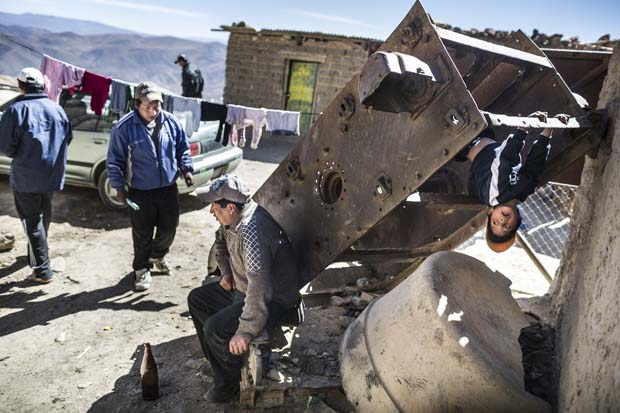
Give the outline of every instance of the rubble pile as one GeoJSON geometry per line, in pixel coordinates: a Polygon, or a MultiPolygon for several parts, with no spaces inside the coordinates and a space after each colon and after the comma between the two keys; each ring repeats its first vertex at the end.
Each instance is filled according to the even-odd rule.
{"type": "MultiPolygon", "coordinates": [[[[556,34],[548,35],[540,32],[536,28],[530,37],[541,48],[566,49],[600,51],[611,51],[615,46],[620,45],[620,39],[612,40],[609,34],[602,35],[596,42],[581,42],[577,36],[572,37],[565,39],[562,34],[556,34]]],[[[488,28],[481,30],[474,29],[464,30],[458,27],[454,27],[448,24],[439,22],[435,22],[436,26],[469,36],[494,43],[501,43],[510,39],[512,35],[512,31],[505,31],[488,28]]]]}

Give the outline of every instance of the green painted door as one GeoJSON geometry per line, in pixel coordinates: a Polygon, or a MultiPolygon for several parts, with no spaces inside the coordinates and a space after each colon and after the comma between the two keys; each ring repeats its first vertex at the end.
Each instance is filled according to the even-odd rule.
{"type": "Polygon", "coordinates": [[[314,63],[297,61],[291,61],[290,66],[286,105],[286,110],[301,112],[300,119],[300,132],[303,134],[307,133],[311,123],[314,95],[317,77],[318,67],[318,63],[314,63]]]}

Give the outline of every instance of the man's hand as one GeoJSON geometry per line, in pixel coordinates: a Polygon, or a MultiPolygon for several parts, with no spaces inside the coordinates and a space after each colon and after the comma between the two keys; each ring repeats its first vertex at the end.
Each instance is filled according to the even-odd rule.
{"type": "Polygon", "coordinates": [[[185,172],[184,179],[185,181],[187,186],[189,187],[193,185],[194,185],[194,180],[193,176],[191,172],[187,172],[186,174],[185,172]]]}
{"type": "MultiPolygon", "coordinates": [[[[565,114],[558,114],[554,116],[554,118],[559,120],[560,122],[567,125],[570,119],[570,116],[565,114]]],[[[553,129],[551,128],[545,128],[541,134],[543,136],[549,137],[550,138],[552,137],[553,129]]]]}
{"type": "Polygon", "coordinates": [[[126,194],[124,190],[118,189],[117,188],[117,193],[116,198],[124,205],[126,202],[126,194]]]}
{"type": "Polygon", "coordinates": [[[229,343],[229,350],[232,354],[237,355],[241,355],[245,353],[248,349],[251,338],[249,335],[241,333],[236,333],[231,339],[229,343]]]}
{"type": "Polygon", "coordinates": [[[527,116],[530,117],[536,118],[540,121],[546,123],[548,118],[548,114],[547,112],[537,111],[527,116]]]}
{"type": "Polygon", "coordinates": [[[569,123],[570,117],[569,115],[565,114],[558,114],[553,117],[557,119],[561,122],[566,125],[569,123]]]}
{"type": "Polygon", "coordinates": [[[231,273],[226,274],[222,275],[219,283],[220,287],[227,291],[231,291],[235,288],[234,281],[233,277],[231,273]]]}

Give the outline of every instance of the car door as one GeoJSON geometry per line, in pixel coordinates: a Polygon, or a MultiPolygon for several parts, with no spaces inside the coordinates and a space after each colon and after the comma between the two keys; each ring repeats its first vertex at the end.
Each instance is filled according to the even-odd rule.
{"type": "Polygon", "coordinates": [[[111,123],[109,111],[106,104],[102,116],[97,116],[90,108],[90,96],[75,92],[63,101],[63,107],[73,127],[73,140],[69,147],[67,159],[66,178],[67,183],[75,185],[96,187],[94,172],[96,166],[106,159],[107,153],[111,123]]]}

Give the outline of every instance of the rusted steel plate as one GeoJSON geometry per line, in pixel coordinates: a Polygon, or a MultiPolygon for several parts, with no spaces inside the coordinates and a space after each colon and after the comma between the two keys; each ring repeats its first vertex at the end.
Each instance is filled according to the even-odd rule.
{"type": "MultiPolygon", "coordinates": [[[[439,181],[452,157],[487,125],[481,110],[503,115],[523,117],[536,110],[580,116],[584,114],[569,89],[544,53],[523,32],[517,32],[509,42],[511,47],[489,43],[435,28],[420,3],[416,4],[378,51],[409,54],[433,69],[434,86],[426,88],[411,102],[416,106],[407,113],[387,113],[363,107],[358,98],[359,75],[353,77],[329,106],[304,138],[255,195],[255,199],[265,206],[291,237],[299,262],[303,278],[308,281],[333,261],[389,214],[390,229],[369,233],[362,243],[354,246],[357,251],[394,247],[416,253],[454,247],[456,242],[474,233],[484,222],[485,212],[464,211],[462,217],[456,211],[451,218],[437,215],[438,209],[421,206],[413,219],[393,211],[410,194],[418,189],[452,193],[466,187],[467,173],[448,176],[448,185],[423,185],[427,182],[439,181]],[[406,225],[412,220],[421,224],[406,225]],[[437,238],[437,233],[448,238],[437,238]]],[[[566,134],[553,140],[551,159],[556,158],[576,135],[566,134]]],[[[511,132],[511,128],[499,128],[497,135],[500,141],[511,132]]]]}
{"type": "Polygon", "coordinates": [[[357,96],[358,76],[354,77],[328,107],[310,131],[255,195],[255,199],[264,205],[290,236],[297,254],[304,279],[309,280],[364,234],[419,186],[485,127],[484,120],[422,6],[418,2],[380,49],[414,55],[419,59],[438,68],[445,85],[438,94],[430,97],[423,111],[414,119],[408,113],[394,114],[368,110],[361,106],[357,96]],[[457,125],[449,121],[451,116],[460,118],[457,125]]]}

